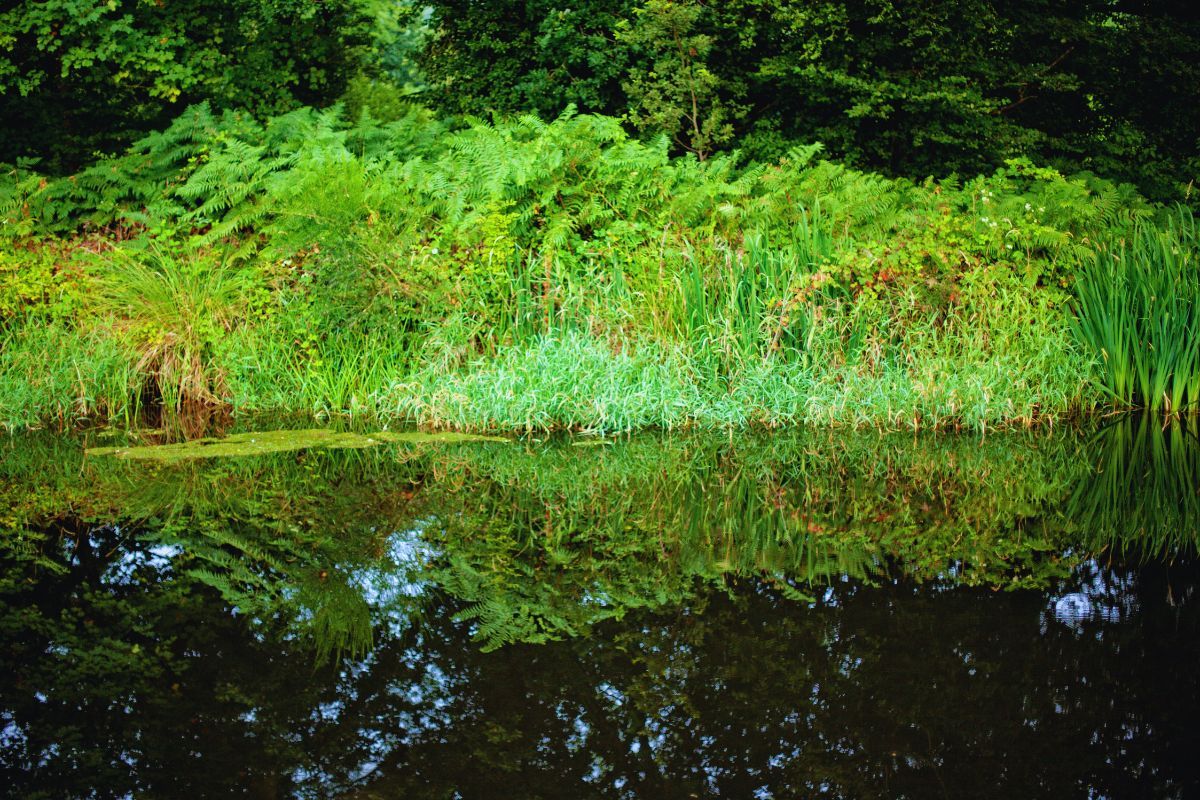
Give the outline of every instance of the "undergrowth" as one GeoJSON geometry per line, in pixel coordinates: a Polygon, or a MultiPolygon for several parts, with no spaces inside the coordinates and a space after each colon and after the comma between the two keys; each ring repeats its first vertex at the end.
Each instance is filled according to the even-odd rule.
{"type": "MultiPolygon", "coordinates": [[[[1150,206],[1129,189],[1086,175],[1066,176],[1018,159],[988,177],[920,183],[865,174],[819,159],[820,146],[796,148],[773,164],[746,164],[736,155],[671,158],[666,140],[632,140],[616,119],[567,113],[549,124],[533,117],[488,123],[468,118],[438,119],[418,107],[389,111],[389,122],[304,108],[268,122],[193,106],[167,129],[69,178],[49,180],[23,169],[6,168],[1,186],[0,395],[5,426],[125,414],[143,405],[405,416],[429,425],[470,428],[626,430],[646,426],[793,424],[975,429],[1055,423],[1107,404],[1155,404],[1175,412],[1196,404],[1195,301],[1195,224],[1189,214],[1150,206]],[[1150,383],[1130,391],[1094,324],[1117,297],[1113,263],[1133,282],[1133,266],[1169,256],[1179,262],[1168,283],[1146,290],[1175,304],[1155,321],[1178,343],[1176,360],[1129,368],[1150,383]],[[1152,248],[1155,235],[1176,243],[1152,248]]],[[[1121,329],[1129,353],[1151,334],[1121,329]]]]}

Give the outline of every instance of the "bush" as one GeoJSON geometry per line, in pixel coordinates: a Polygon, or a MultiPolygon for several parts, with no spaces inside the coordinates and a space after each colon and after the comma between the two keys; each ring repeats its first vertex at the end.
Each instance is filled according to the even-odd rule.
{"type": "Polygon", "coordinates": [[[145,390],[169,409],[180,410],[186,405],[209,405],[226,402],[225,374],[213,364],[216,345],[240,314],[243,294],[248,285],[247,275],[212,257],[181,260],[156,249],[138,255],[119,250],[100,262],[103,268],[96,277],[95,309],[109,317],[113,337],[130,349],[138,376],[145,383],[145,390]]]}

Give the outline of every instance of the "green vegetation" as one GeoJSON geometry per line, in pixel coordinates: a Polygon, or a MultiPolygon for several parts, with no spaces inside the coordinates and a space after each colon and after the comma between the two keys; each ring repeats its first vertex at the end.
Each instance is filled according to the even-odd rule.
{"type": "Polygon", "coordinates": [[[1016,794],[1173,797],[1187,792],[1195,682],[1197,567],[1200,465],[1200,24],[1185,2],[985,0],[491,0],[18,0],[0,9],[0,656],[0,769],[21,796],[594,797],[904,796],[1016,794]]]}
{"type": "Polygon", "coordinates": [[[1138,226],[1128,240],[1096,254],[1094,261],[1081,268],[1076,289],[1079,301],[1078,334],[1101,358],[1104,387],[1120,402],[1162,411],[1195,410],[1200,406],[1200,260],[1200,228],[1192,214],[1184,212],[1163,230],[1138,226]]]}
{"type": "MultiPolygon", "coordinates": [[[[1187,184],[1187,148],[1162,125],[1097,72],[1096,55],[1163,40],[1186,50],[1193,30],[1182,24],[1173,38],[1150,13],[1044,19],[943,7],[891,16],[851,6],[804,11],[786,1],[712,8],[688,2],[595,2],[569,12],[541,3],[501,3],[452,15],[457,4],[433,4],[419,14],[371,3],[296,8],[247,2],[241,32],[261,13],[298,31],[286,46],[353,39],[310,94],[267,70],[206,77],[189,54],[205,42],[138,35],[118,58],[109,40],[122,25],[143,33],[180,20],[142,5],[129,18],[98,11],[93,68],[63,61],[64,80],[147,84],[138,69],[165,81],[150,97],[201,99],[164,127],[67,175],[16,144],[0,184],[0,427],[132,418],[147,411],[374,415],[440,428],[526,431],[794,425],[977,430],[1055,424],[1118,407],[1191,414],[1200,394],[1200,282],[1190,193],[1164,188],[1162,169],[1187,184]],[[943,48],[935,73],[907,80],[900,28],[933,36],[922,52],[943,48]],[[1079,97],[1081,81],[1097,87],[1080,130],[1048,130],[1079,97]],[[967,71],[970,43],[1007,25],[1004,47],[967,71]],[[914,139],[944,168],[886,156],[914,139]],[[880,68],[868,81],[843,63],[856,52],[880,68]],[[484,120],[452,113],[490,109],[531,113],[484,120]],[[820,158],[823,152],[895,174],[888,177],[820,158]],[[1149,171],[1137,174],[1112,166],[1138,152],[1149,171]],[[787,95],[802,105],[768,111],[762,98],[787,95]],[[848,132],[832,122],[831,111],[865,121],[848,132]],[[259,92],[257,81],[274,81],[288,97],[259,92]],[[906,96],[930,112],[900,114],[906,96]],[[179,74],[151,66],[175,58],[179,74]],[[1074,55],[1079,35],[1096,49],[1074,55]],[[754,22],[733,42],[737,19],[754,22]],[[514,47],[540,29],[535,47],[514,47]]],[[[66,41],[32,40],[35,16],[70,12],[70,3],[6,11],[0,29],[18,31],[0,68],[0,99],[27,90],[31,109],[51,96],[44,59],[66,59],[66,41]]],[[[1190,89],[1156,82],[1144,101],[1174,109],[1190,89]]],[[[129,130],[159,125],[161,107],[129,130]]],[[[98,126],[115,143],[133,134],[98,126]]]]}
{"type": "Polygon", "coordinates": [[[110,152],[149,131],[166,125],[183,107],[205,99],[272,115],[306,104],[319,104],[338,98],[353,75],[363,67],[371,45],[372,3],[358,0],[313,3],[290,0],[188,0],[167,3],[132,0],[51,0],[11,3],[0,14],[0,117],[6,121],[0,133],[0,162],[38,156],[54,171],[75,169],[93,159],[95,152],[110,152]]]}
{"type": "Polygon", "coordinates": [[[73,180],[40,181],[13,172],[6,202],[14,234],[10,259],[56,259],[33,286],[19,286],[4,323],[10,343],[0,358],[0,403],[9,427],[49,418],[126,414],[148,400],[173,409],[215,403],[243,411],[290,410],[407,416],[431,425],[472,428],[625,430],[645,426],[816,423],[857,426],[990,428],[1068,418],[1097,404],[1093,356],[1071,336],[1071,276],[1109,237],[1154,224],[1159,212],[1124,189],[1090,178],[1069,178],[1020,162],[965,184],[891,181],[815,160],[816,149],[797,150],[775,165],[740,168],[729,158],[672,158],[664,141],[647,144],[628,138],[614,119],[568,115],[549,124],[532,119],[454,128],[415,109],[396,122],[347,122],[335,112],[296,111],[267,125],[199,107],[119,158],[99,163],[73,180]],[[85,337],[111,347],[117,363],[69,364],[71,392],[30,391],[31,361],[65,337],[85,337]],[[120,232],[106,236],[80,234],[80,225],[120,232]]]}
{"type": "Polygon", "coordinates": [[[486,4],[433,0],[424,42],[415,55],[427,75],[429,98],[437,107],[470,114],[535,112],[550,120],[572,103],[585,112],[625,117],[640,133],[668,135],[677,150],[704,155],[735,148],[758,160],[774,161],[797,143],[824,142],[834,158],[856,167],[907,177],[970,175],[988,172],[1021,155],[1070,173],[1086,170],[1135,185],[1157,201],[1183,201],[1200,174],[1200,22],[1186,4],[1093,0],[1048,4],[1039,0],[934,0],[918,3],[889,0],[724,0],[585,0],[569,4],[543,0],[495,0],[486,4]]]}
{"type": "Polygon", "coordinates": [[[1197,546],[1197,521],[1200,517],[1200,421],[1194,416],[1187,421],[1162,427],[1157,418],[1143,416],[1123,419],[1095,434],[1088,446],[1093,466],[1073,492],[1067,508],[1096,548],[1109,548],[1117,554],[1186,552],[1197,546]]]}
{"type": "Polygon", "coordinates": [[[122,458],[171,462],[184,459],[236,457],[302,450],[325,449],[358,449],[399,442],[414,444],[443,442],[456,443],[475,441],[507,441],[502,438],[455,433],[433,433],[381,431],[365,434],[320,429],[298,430],[281,430],[244,432],[224,437],[210,437],[168,444],[162,444],[87,448],[86,454],[90,456],[112,455],[122,458]]]}

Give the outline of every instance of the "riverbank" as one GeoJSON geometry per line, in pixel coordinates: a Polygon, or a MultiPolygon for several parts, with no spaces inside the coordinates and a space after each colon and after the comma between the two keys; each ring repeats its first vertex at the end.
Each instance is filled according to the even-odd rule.
{"type": "Polygon", "coordinates": [[[166,130],[70,178],[53,179],[13,168],[0,191],[5,224],[0,259],[0,425],[9,429],[131,419],[143,410],[370,415],[436,428],[521,431],[809,425],[893,429],[991,429],[1062,424],[1114,408],[1145,407],[1172,414],[1196,408],[1200,387],[1200,279],[1196,267],[1197,226],[1190,211],[1150,205],[1128,187],[1015,161],[992,175],[936,182],[888,179],[819,160],[819,146],[794,149],[774,164],[669,156],[664,142],[631,140],[614,118],[568,115],[548,124],[529,119],[494,123],[439,119],[417,108],[387,124],[303,109],[265,124],[198,105],[166,130]]]}
{"type": "MultiPolygon", "coordinates": [[[[397,368],[388,351],[363,347],[317,365],[297,363],[286,342],[236,339],[207,368],[220,375],[221,392],[210,405],[165,410],[181,416],[224,408],[236,415],[299,413],[320,416],[369,416],[433,429],[536,432],[563,430],[610,433],[646,429],[775,427],[795,425],[910,430],[932,429],[981,431],[1067,424],[1108,409],[1089,365],[1065,333],[1034,326],[1021,333],[1016,323],[1010,340],[996,340],[995,331],[975,329],[972,337],[945,338],[909,352],[910,363],[895,354],[871,364],[848,362],[835,346],[792,362],[751,360],[729,375],[706,373],[707,362],[678,346],[606,340],[579,331],[537,336],[522,345],[439,368],[426,363],[410,373],[397,368]]],[[[129,424],[143,412],[163,412],[159,399],[149,395],[135,354],[105,336],[51,327],[26,330],[9,338],[0,357],[0,421],[8,430],[67,426],[83,422],[129,424]]]]}

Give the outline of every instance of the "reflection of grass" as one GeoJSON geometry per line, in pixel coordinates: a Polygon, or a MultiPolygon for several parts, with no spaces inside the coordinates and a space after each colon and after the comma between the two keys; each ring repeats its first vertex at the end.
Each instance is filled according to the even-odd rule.
{"type": "Polygon", "coordinates": [[[744,577],[766,581],[800,602],[845,576],[872,583],[899,578],[1004,588],[1045,586],[1090,554],[1063,502],[1077,486],[1071,511],[1099,532],[1102,519],[1128,543],[1143,535],[1162,547],[1172,546],[1196,509],[1197,452],[1194,427],[1157,436],[1126,423],[1091,443],[1089,452],[1073,433],[961,437],[790,432],[769,437],[640,436],[599,447],[574,447],[569,439],[533,442],[392,443],[364,449],[277,452],[246,458],[162,462],[84,458],[78,442],[54,437],[25,437],[0,464],[0,525],[15,531],[70,512],[95,522],[121,521],[130,533],[183,546],[185,574],[219,590],[227,601],[264,619],[285,620],[327,652],[361,649],[369,639],[368,621],[395,610],[372,604],[356,576],[370,572],[390,581],[405,569],[425,569],[421,577],[458,602],[486,642],[537,641],[584,633],[590,625],[640,607],[659,607],[691,597],[698,584],[719,585],[744,577]],[[395,531],[417,531],[430,558],[404,566],[388,562],[389,539],[395,531]],[[1112,466],[1093,475],[1087,467],[1096,460],[1112,466]]]}
{"type": "Polygon", "coordinates": [[[1075,437],[1008,436],[987,439],[819,433],[733,440],[713,436],[639,437],[584,451],[565,442],[530,449],[485,447],[445,455],[427,500],[439,550],[447,555],[436,578],[455,596],[472,604],[466,614],[489,645],[561,637],[634,607],[660,605],[690,595],[698,581],[718,584],[742,576],[765,580],[799,601],[844,576],[871,582],[898,577],[1000,587],[1039,586],[1062,575],[1071,567],[1056,510],[1077,476],[1081,460],[1075,437]]]}
{"type": "Polygon", "coordinates": [[[1107,546],[1120,553],[1131,552],[1158,556],[1195,548],[1200,542],[1200,423],[1194,418],[1162,426],[1149,416],[1125,418],[1099,432],[1090,449],[1094,459],[1094,469],[1076,488],[1068,505],[1069,513],[1089,536],[1097,549],[1107,546]]]}

